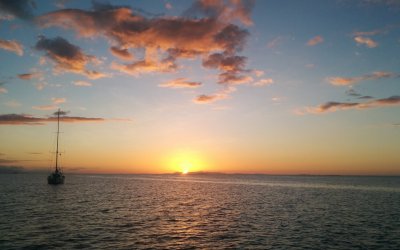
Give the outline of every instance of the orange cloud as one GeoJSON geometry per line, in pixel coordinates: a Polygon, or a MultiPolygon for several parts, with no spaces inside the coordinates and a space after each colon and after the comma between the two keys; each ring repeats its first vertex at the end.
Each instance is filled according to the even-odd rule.
{"type": "Polygon", "coordinates": [[[328,77],[326,80],[333,85],[340,86],[345,86],[355,84],[362,81],[369,80],[375,80],[385,78],[390,78],[397,77],[400,75],[395,73],[382,71],[376,71],[371,74],[361,75],[363,76],[351,77],[328,77]]]}
{"type": "Polygon", "coordinates": [[[371,101],[359,103],[360,102],[328,102],[323,104],[316,107],[308,107],[303,110],[303,114],[305,113],[320,114],[320,113],[333,112],[340,110],[355,109],[365,109],[382,107],[393,106],[400,106],[400,96],[392,96],[387,98],[377,99],[371,101]]]}
{"type": "Polygon", "coordinates": [[[371,39],[366,37],[361,36],[358,36],[354,37],[354,40],[359,44],[365,45],[369,48],[374,48],[378,46],[378,43],[371,39]]]}
{"type": "Polygon", "coordinates": [[[178,78],[161,84],[159,85],[160,87],[173,88],[196,88],[201,86],[201,83],[199,82],[192,82],[187,80],[189,79],[185,78],[178,78]]]}
{"type": "Polygon", "coordinates": [[[23,50],[23,46],[18,42],[14,40],[4,40],[0,39],[0,48],[5,50],[13,52],[20,56],[22,56],[24,52],[23,50]]]}
{"type": "Polygon", "coordinates": [[[307,43],[308,46],[314,46],[318,44],[323,42],[324,41],[323,37],[318,35],[319,36],[316,36],[310,39],[307,43]]]}
{"type": "Polygon", "coordinates": [[[86,69],[86,65],[91,62],[96,63],[97,59],[93,56],[83,53],[79,47],[74,45],[70,43],[62,37],[58,37],[51,39],[41,36],[35,46],[37,50],[46,52],[46,57],[52,60],[55,64],[55,72],[70,72],[84,75],[91,79],[96,79],[106,77],[107,75],[99,72],[86,69]]]}
{"type": "Polygon", "coordinates": [[[65,103],[66,102],[66,98],[57,98],[53,97],[51,98],[52,104],[48,105],[36,106],[31,107],[36,110],[54,110],[58,108],[57,104],[65,103]]]}
{"type": "Polygon", "coordinates": [[[66,98],[56,98],[55,97],[51,98],[51,99],[53,103],[54,104],[58,104],[65,103],[66,102],[66,98]]]}
{"type": "Polygon", "coordinates": [[[207,104],[212,103],[216,101],[229,98],[229,94],[237,90],[236,89],[236,88],[230,86],[225,88],[224,88],[217,92],[212,94],[206,95],[205,94],[197,96],[193,101],[194,103],[201,104],[207,104]]]}
{"type": "Polygon", "coordinates": [[[218,1],[200,0],[195,2],[183,17],[176,16],[172,17],[161,17],[149,18],[133,12],[130,8],[106,5],[99,8],[95,6],[91,11],[76,9],[67,9],[51,12],[36,18],[36,23],[43,28],[55,26],[73,30],[82,37],[104,36],[113,46],[109,49],[113,55],[121,59],[134,61],[126,64],[112,63],[111,68],[135,76],[145,73],[168,72],[174,72],[179,68],[178,59],[202,57],[204,67],[220,70],[219,83],[230,84],[238,84],[251,82],[252,77],[245,75],[252,71],[245,69],[246,58],[237,55],[243,48],[249,33],[248,31],[231,22],[237,20],[248,26],[252,24],[250,16],[254,1],[244,0],[218,1]],[[127,49],[136,49],[140,48],[144,50],[144,56],[140,59],[130,59],[131,55],[127,49]],[[202,18],[194,18],[193,14],[201,13],[202,18]]]}
{"type": "Polygon", "coordinates": [[[166,60],[158,62],[159,61],[146,60],[142,60],[129,64],[121,64],[114,62],[111,64],[112,69],[118,70],[125,73],[137,76],[138,75],[145,73],[160,72],[172,72],[176,70],[178,66],[174,63],[176,62],[166,60]]]}

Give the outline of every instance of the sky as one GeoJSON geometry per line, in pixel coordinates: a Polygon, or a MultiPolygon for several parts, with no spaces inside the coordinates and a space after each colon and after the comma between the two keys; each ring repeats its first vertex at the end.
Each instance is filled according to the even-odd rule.
{"type": "Polygon", "coordinates": [[[166,173],[188,171],[235,173],[300,174],[400,175],[400,0],[303,0],[299,1],[279,0],[250,1],[240,0],[213,1],[209,0],[188,1],[180,0],[91,1],[57,0],[0,0],[0,169],[24,168],[30,170],[49,169],[54,163],[56,121],[54,113],[62,109],[60,142],[62,166],[66,173],[166,173]]]}

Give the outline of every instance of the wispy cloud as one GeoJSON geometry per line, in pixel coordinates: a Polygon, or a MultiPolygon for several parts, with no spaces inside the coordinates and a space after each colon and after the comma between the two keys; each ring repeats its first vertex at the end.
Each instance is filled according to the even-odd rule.
{"type": "MultiPolygon", "coordinates": [[[[0,125],[43,125],[50,122],[55,122],[57,121],[57,117],[37,117],[29,115],[23,114],[2,114],[4,115],[0,115],[0,125]]],[[[102,122],[107,121],[103,118],[80,117],[68,116],[62,116],[59,121],[72,123],[87,122],[102,122]]]]}
{"type": "Polygon", "coordinates": [[[194,103],[201,104],[207,104],[212,103],[216,101],[225,99],[229,98],[229,94],[237,90],[236,89],[235,87],[229,86],[230,87],[226,87],[212,94],[205,95],[205,94],[197,96],[193,101],[194,103]]]}
{"type": "Polygon", "coordinates": [[[85,67],[89,63],[97,63],[97,58],[91,55],[85,54],[79,47],[74,45],[70,43],[62,37],[48,38],[41,36],[35,46],[37,50],[46,52],[46,57],[52,60],[55,64],[55,71],[63,73],[64,72],[70,72],[78,74],[82,74],[91,79],[96,79],[106,77],[107,75],[103,73],[95,71],[89,70],[85,67]]]}
{"type": "Polygon", "coordinates": [[[197,88],[201,86],[202,85],[200,82],[196,82],[190,81],[186,78],[178,78],[166,82],[159,85],[160,87],[171,88],[197,88]]]}
{"type": "Polygon", "coordinates": [[[261,79],[255,82],[254,85],[255,86],[265,86],[273,84],[274,82],[272,78],[263,78],[265,79],[261,79]]]}
{"type": "Polygon", "coordinates": [[[374,48],[378,46],[378,43],[370,38],[365,37],[361,36],[355,36],[354,39],[355,42],[356,40],[356,43],[367,46],[369,48],[374,48]]]}
{"type": "Polygon", "coordinates": [[[340,86],[344,86],[351,85],[367,80],[376,80],[386,78],[390,78],[399,77],[399,74],[391,72],[380,71],[376,71],[370,74],[366,74],[361,76],[351,77],[342,77],[338,76],[334,77],[328,77],[326,80],[333,85],[340,86]]]}
{"type": "Polygon", "coordinates": [[[33,73],[28,73],[20,74],[19,73],[18,78],[25,80],[29,80],[34,79],[41,78],[43,77],[43,73],[41,72],[31,72],[33,73]]]}
{"type": "Polygon", "coordinates": [[[58,108],[58,106],[53,104],[49,104],[51,105],[44,105],[36,106],[32,106],[32,109],[39,110],[54,110],[58,108]]]}
{"type": "Polygon", "coordinates": [[[264,75],[266,73],[262,70],[253,70],[253,73],[258,77],[260,77],[264,75]]]}
{"type": "Polygon", "coordinates": [[[54,110],[58,108],[59,108],[58,104],[61,104],[66,102],[66,98],[57,98],[53,97],[51,98],[52,104],[46,105],[37,106],[33,106],[32,109],[39,110],[54,110]]]}
{"type": "Polygon", "coordinates": [[[307,43],[308,46],[314,46],[318,44],[323,42],[324,40],[324,38],[323,37],[318,35],[319,36],[316,36],[310,39],[307,43]]]}
{"type": "Polygon", "coordinates": [[[165,8],[169,10],[173,8],[172,4],[168,2],[165,4],[165,8]]]}
{"type": "Polygon", "coordinates": [[[92,83],[85,81],[74,81],[72,84],[79,87],[88,87],[92,86],[92,83]]]}
{"type": "Polygon", "coordinates": [[[352,88],[351,88],[347,90],[346,93],[348,96],[355,97],[359,99],[372,99],[375,97],[364,95],[363,95],[359,93],[352,88]]]}
{"type": "Polygon", "coordinates": [[[0,86],[0,94],[3,94],[8,93],[7,89],[3,87],[0,86]]]}
{"type": "Polygon", "coordinates": [[[334,112],[339,110],[358,109],[366,109],[383,107],[394,106],[400,106],[400,96],[392,96],[387,98],[377,99],[366,102],[328,102],[320,105],[316,107],[307,107],[296,113],[303,114],[307,113],[318,114],[330,112],[334,112]]]}
{"type": "Polygon", "coordinates": [[[357,36],[373,36],[384,33],[388,31],[388,28],[383,28],[385,29],[378,29],[367,31],[356,31],[351,34],[356,37],[357,36]]]}
{"type": "Polygon", "coordinates": [[[53,103],[54,104],[58,104],[65,103],[66,102],[66,98],[58,98],[52,97],[51,99],[53,103]]]}
{"type": "Polygon", "coordinates": [[[15,100],[12,100],[7,102],[4,104],[8,107],[14,108],[22,106],[23,105],[19,102],[15,100]]]}
{"type": "Polygon", "coordinates": [[[283,41],[283,37],[279,36],[277,37],[276,37],[267,43],[267,48],[271,49],[275,49],[276,48],[280,45],[281,45],[283,41]]]}
{"type": "Polygon", "coordinates": [[[5,50],[13,52],[18,55],[21,56],[24,54],[24,50],[22,45],[17,41],[13,40],[6,40],[0,39],[0,48],[5,50]]]}
{"type": "Polygon", "coordinates": [[[114,62],[112,64],[111,68],[115,70],[117,70],[124,73],[136,76],[147,73],[164,72],[162,73],[170,72],[174,72],[177,68],[177,66],[175,62],[171,60],[161,60],[163,61],[152,60],[148,59],[150,60],[142,60],[129,64],[121,64],[114,62]]]}

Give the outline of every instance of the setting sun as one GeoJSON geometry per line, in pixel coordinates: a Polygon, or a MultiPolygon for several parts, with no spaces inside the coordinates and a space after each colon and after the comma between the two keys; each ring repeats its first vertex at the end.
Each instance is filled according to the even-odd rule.
{"type": "Polygon", "coordinates": [[[182,169],[182,174],[187,174],[192,167],[193,167],[192,163],[185,161],[180,164],[180,168],[182,169]]]}
{"type": "Polygon", "coordinates": [[[184,150],[179,150],[171,153],[171,155],[167,155],[164,161],[166,164],[169,172],[178,172],[184,174],[191,172],[203,171],[207,170],[208,166],[204,160],[205,157],[198,152],[193,150],[183,149],[184,150]]]}

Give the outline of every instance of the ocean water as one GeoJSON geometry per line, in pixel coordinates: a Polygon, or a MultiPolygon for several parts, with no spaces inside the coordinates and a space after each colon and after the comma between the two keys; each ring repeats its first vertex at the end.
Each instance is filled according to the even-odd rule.
{"type": "Polygon", "coordinates": [[[46,174],[1,174],[0,179],[0,249],[275,249],[400,249],[400,177],[295,176],[232,175],[67,175],[65,184],[58,186],[46,185],[46,174]]]}

